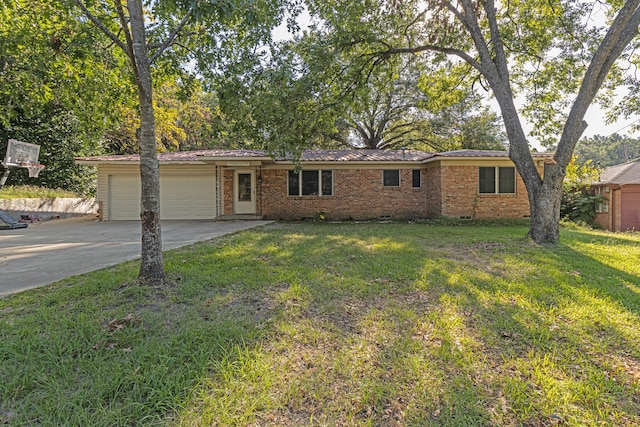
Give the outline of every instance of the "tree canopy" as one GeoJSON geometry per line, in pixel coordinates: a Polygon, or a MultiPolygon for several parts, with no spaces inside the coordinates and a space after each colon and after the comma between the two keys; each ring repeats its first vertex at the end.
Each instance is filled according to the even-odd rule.
{"type": "Polygon", "coordinates": [[[597,135],[592,137],[584,138],[576,145],[575,154],[580,162],[590,161],[604,168],[610,166],[626,162],[640,157],[640,138],[635,138],[628,136],[624,136],[617,134],[607,136],[597,135]]]}
{"type": "Polygon", "coordinates": [[[560,200],[563,179],[575,146],[587,125],[584,121],[584,115],[609,76],[617,74],[616,62],[637,36],[640,19],[640,0],[606,3],[577,0],[534,0],[518,2],[496,2],[492,0],[421,0],[353,2],[319,0],[310,2],[310,12],[319,20],[315,28],[344,49],[350,51],[359,51],[358,59],[366,64],[375,64],[397,55],[429,54],[435,61],[453,57],[473,70],[478,83],[490,89],[500,109],[509,141],[509,152],[527,188],[531,210],[531,223],[529,234],[536,242],[557,242],[559,238],[560,200]],[[530,147],[520,119],[523,113],[536,123],[536,132],[555,142],[556,150],[552,161],[546,164],[541,174],[530,153],[530,147]],[[610,19],[603,26],[589,18],[596,8],[602,8],[610,19]],[[516,107],[515,96],[518,92],[524,94],[527,102],[521,110],[516,107]]]}
{"type": "Polygon", "coordinates": [[[91,25],[81,19],[79,14],[67,8],[62,1],[18,0],[4,3],[0,13],[0,98],[3,107],[0,111],[0,152],[9,137],[41,145],[40,161],[47,166],[37,179],[26,179],[26,173],[17,170],[9,176],[9,184],[33,183],[55,188],[62,187],[85,195],[95,190],[92,172],[74,165],[73,156],[99,154],[104,131],[118,122],[112,106],[126,104],[131,98],[127,76],[121,72],[122,56],[105,48],[109,44],[91,25]]]}
{"type": "MultiPolygon", "coordinates": [[[[584,114],[592,102],[605,99],[624,83],[633,90],[613,114],[630,114],[637,110],[637,81],[617,62],[623,55],[627,65],[639,62],[634,52],[640,20],[640,0],[590,2],[586,0],[532,0],[501,3],[494,0],[369,0],[365,1],[307,0],[197,2],[189,0],[140,1],[18,0],[3,3],[0,26],[0,98],[7,107],[0,113],[0,125],[4,134],[18,133],[29,141],[27,130],[38,127],[44,155],[90,154],[102,148],[115,152],[139,152],[145,166],[140,170],[157,171],[154,159],[157,151],[203,147],[203,139],[218,139],[218,143],[231,147],[259,147],[271,152],[296,152],[313,146],[416,147],[439,150],[458,148],[499,148],[508,140],[510,155],[525,183],[531,208],[530,236],[539,242],[557,242],[561,184],[577,143],[585,129],[584,114]],[[276,43],[271,40],[273,28],[285,20],[290,29],[297,29],[295,17],[305,6],[312,18],[309,27],[292,40],[276,43]],[[542,172],[530,156],[529,136],[535,136],[557,150],[542,172]],[[500,107],[501,119],[494,116],[481,102],[489,92],[500,107]],[[42,131],[49,125],[68,150],[54,150],[55,141],[42,131]],[[520,121],[523,116],[535,124],[532,134],[527,136],[520,121]],[[197,84],[194,69],[202,80],[202,91],[197,84]],[[98,136],[109,137],[104,146],[98,136]],[[505,132],[497,130],[501,120],[505,132]]],[[[143,182],[156,182],[152,172],[143,182]]]]}
{"type": "Polygon", "coordinates": [[[157,157],[158,147],[156,113],[158,104],[154,102],[154,77],[181,72],[189,60],[196,60],[202,72],[213,74],[227,65],[226,59],[233,61],[236,50],[243,51],[270,38],[270,29],[281,21],[286,1],[261,0],[249,2],[242,0],[222,2],[172,1],[115,0],[112,4],[100,2],[96,4],[81,0],[73,0],[78,9],[125,55],[129,63],[128,69],[137,90],[139,125],[136,134],[140,159],[142,248],[139,278],[146,280],[163,280],[165,275],[163,266],[160,215],[159,163],[157,157]]]}
{"type": "Polygon", "coordinates": [[[294,152],[311,147],[389,149],[408,148],[441,151],[463,148],[505,149],[504,134],[500,129],[500,119],[483,104],[482,98],[467,80],[468,69],[455,66],[446,61],[424,62],[422,57],[394,57],[372,64],[365,60],[360,50],[346,51],[323,34],[311,32],[287,41],[267,46],[259,52],[252,52],[214,77],[222,114],[227,117],[229,146],[260,148],[273,152],[285,150],[294,152]]]}

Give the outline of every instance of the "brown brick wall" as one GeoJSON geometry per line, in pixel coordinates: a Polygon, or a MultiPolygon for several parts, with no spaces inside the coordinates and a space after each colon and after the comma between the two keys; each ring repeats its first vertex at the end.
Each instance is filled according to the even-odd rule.
{"type": "Polygon", "coordinates": [[[441,187],[442,180],[439,166],[436,163],[428,166],[424,172],[425,174],[425,182],[427,186],[426,193],[426,216],[429,218],[435,218],[439,217],[443,214],[442,203],[442,185],[441,187]]]}
{"type": "Polygon", "coordinates": [[[223,174],[224,184],[223,188],[224,190],[224,202],[223,215],[231,215],[234,213],[233,208],[233,187],[234,171],[229,169],[225,169],[223,174]]]}
{"type": "Polygon", "coordinates": [[[613,231],[621,231],[622,212],[621,208],[622,206],[621,199],[622,195],[620,189],[616,189],[611,192],[613,203],[610,202],[610,210],[613,209],[613,223],[612,225],[613,231]]]}
{"type": "Polygon", "coordinates": [[[470,217],[474,219],[510,219],[521,218],[530,214],[528,198],[525,186],[520,176],[516,173],[516,194],[478,194],[478,166],[452,166],[442,165],[440,169],[442,184],[442,215],[456,218],[463,217],[470,217]]]}
{"type": "Polygon", "coordinates": [[[288,170],[267,169],[262,171],[262,181],[261,188],[262,208],[260,212],[265,218],[276,219],[299,219],[313,216],[319,212],[326,212],[326,219],[373,219],[388,215],[397,219],[423,218],[427,216],[425,172],[422,170],[422,187],[417,189],[412,189],[412,169],[401,169],[401,186],[397,188],[382,187],[382,169],[333,169],[333,196],[288,196],[288,170]]]}
{"type": "Polygon", "coordinates": [[[597,212],[594,221],[596,224],[605,229],[612,230],[613,226],[611,219],[613,204],[611,201],[612,192],[608,191],[604,191],[604,187],[610,187],[606,186],[593,185],[592,189],[596,194],[600,194],[606,198],[606,201],[602,204],[606,204],[608,207],[608,212],[597,212]]]}
{"type": "MultiPolygon", "coordinates": [[[[478,166],[450,165],[435,162],[426,165],[422,172],[422,186],[418,189],[412,189],[412,169],[401,169],[401,188],[382,187],[382,169],[333,169],[333,196],[288,196],[288,171],[283,169],[267,169],[257,170],[256,208],[257,214],[269,219],[282,219],[295,220],[314,217],[318,212],[324,212],[327,219],[374,219],[388,215],[395,219],[434,218],[441,216],[458,217],[470,217],[476,219],[506,219],[521,218],[529,215],[529,205],[526,191],[522,178],[517,174],[515,195],[478,195],[478,166]]],[[[233,214],[233,169],[226,169],[224,173],[224,215],[233,214]]]]}
{"type": "Polygon", "coordinates": [[[605,212],[601,213],[596,213],[595,217],[594,222],[604,229],[610,229],[610,223],[609,225],[610,215],[609,213],[603,213],[605,212]]]}

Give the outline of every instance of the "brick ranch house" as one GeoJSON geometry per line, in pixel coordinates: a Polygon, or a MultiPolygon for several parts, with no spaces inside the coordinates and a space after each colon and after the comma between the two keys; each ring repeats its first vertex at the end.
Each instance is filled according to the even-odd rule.
{"type": "Polygon", "coordinates": [[[606,200],[598,206],[595,220],[597,224],[610,231],[640,230],[640,158],[625,163],[609,167],[600,175],[600,180],[591,184],[592,190],[597,194],[603,195],[606,200]]]}
{"type": "MultiPolygon", "coordinates": [[[[161,219],[206,219],[255,218],[296,220],[313,217],[322,213],[326,219],[406,219],[446,217],[469,219],[523,218],[529,216],[529,204],[526,189],[506,151],[463,150],[438,153],[410,151],[350,150],[307,150],[302,153],[299,172],[293,159],[273,157],[260,150],[233,150],[213,149],[197,151],[158,154],[160,169],[161,219]]],[[[75,159],[78,164],[97,166],[97,196],[102,220],[138,220],[140,205],[139,157],[135,155],[80,157],[75,159]]],[[[533,153],[534,159],[540,171],[550,154],[533,153]]]]}

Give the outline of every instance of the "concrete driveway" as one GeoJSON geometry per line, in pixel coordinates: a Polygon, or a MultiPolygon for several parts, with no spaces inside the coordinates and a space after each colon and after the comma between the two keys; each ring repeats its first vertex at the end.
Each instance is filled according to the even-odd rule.
{"type": "MultiPolygon", "coordinates": [[[[51,283],[67,277],[96,270],[140,257],[141,235],[140,223],[136,221],[99,222],[92,216],[32,223],[27,229],[7,230],[0,230],[0,296],[2,296],[51,283]]],[[[161,221],[163,251],[214,238],[222,235],[271,223],[268,221],[161,221]]]]}

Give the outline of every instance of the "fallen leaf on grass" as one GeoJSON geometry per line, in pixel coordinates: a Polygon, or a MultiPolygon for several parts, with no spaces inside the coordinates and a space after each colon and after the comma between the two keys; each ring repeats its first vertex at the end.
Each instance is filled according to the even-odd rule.
{"type": "Polygon", "coordinates": [[[93,351],[94,350],[97,350],[101,348],[106,348],[104,349],[110,350],[116,347],[117,345],[117,343],[113,342],[106,342],[102,341],[92,346],[93,351]]]}
{"type": "Polygon", "coordinates": [[[502,395],[500,398],[501,409],[504,415],[508,413],[508,406],[506,398],[505,399],[502,395]]]}
{"type": "Polygon", "coordinates": [[[126,326],[131,324],[137,320],[133,314],[128,314],[128,315],[121,319],[116,318],[109,322],[106,328],[110,331],[120,330],[125,328],[126,326]]]}
{"type": "Polygon", "coordinates": [[[552,425],[560,425],[566,422],[565,421],[561,416],[560,416],[556,414],[553,414],[549,416],[550,422],[551,420],[552,425]]]}
{"type": "Polygon", "coordinates": [[[503,331],[502,333],[501,331],[501,336],[505,338],[513,338],[518,339],[522,337],[522,335],[518,333],[513,333],[505,331],[503,331]]]}

